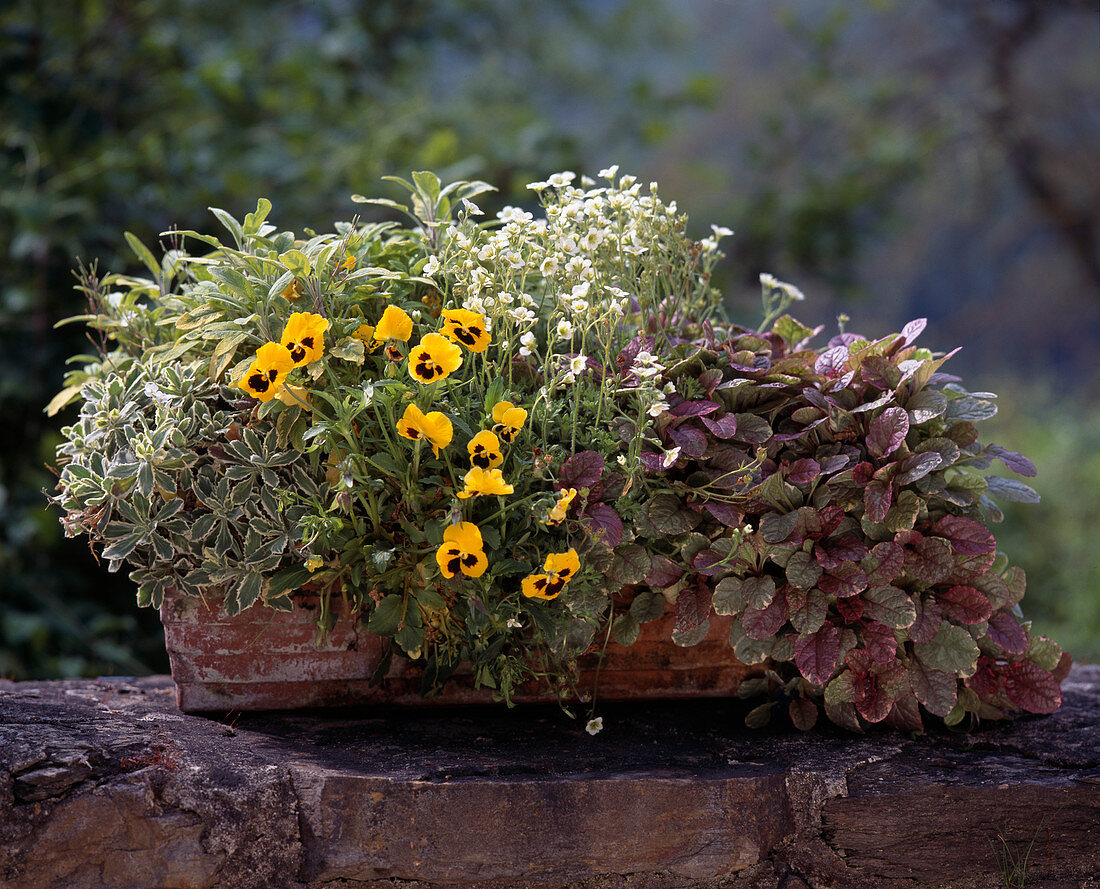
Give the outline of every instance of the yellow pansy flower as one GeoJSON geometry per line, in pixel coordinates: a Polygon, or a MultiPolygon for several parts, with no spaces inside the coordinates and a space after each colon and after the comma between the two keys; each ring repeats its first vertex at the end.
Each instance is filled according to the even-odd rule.
{"type": "Polygon", "coordinates": [[[485,572],[488,564],[480,531],[474,523],[462,522],[447,527],[444,532],[442,545],[437,549],[436,560],[444,577],[451,578],[460,573],[470,577],[479,577],[485,572]]]}
{"type": "Polygon", "coordinates": [[[375,326],[368,323],[362,323],[350,336],[361,341],[366,344],[370,343],[374,340],[375,330],[375,326]]]}
{"type": "Polygon", "coordinates": [[[559,499],[549,512],[544,524],[554,526],[561,523],[566,517],[569,508],[577,493],[576,488],[568,488],[559,492],[559,499]]]}
{"type": "Polygon", "coordinates": [[[491,412],[494,422],[493,430],[504,442],[511,443],[527,419],[527,410],[516,407],[510,402],[502,401],[496,404],[491,412]]]}
{"type": "Polygon", "coordinates": [[[557,597],[566,583],[579,571],[580,563],[575,549],[571,548],[565,553],[553,553],[547,556],[543,568],[546,573],[534,574],[524,578],[522,582],[522,592],[525,597],[548,600],[557,597]]]}
{"type": "Polygon", "coordinates": [[[309,390],[304,387],[296,386],[291,384],[287,384],[280,388],[275,397],[281,402],[288,405],[295,405],[307,411],[312,411],[309,390]]]}
{"type": "Polygon", "coordinates": [[[265,402],[274,397],[294,365],[288,351],[282,344],[271,342],[263,345],[257,351],[256,356],[248,370],[242,378],[236,381],[234,385],[245,390],[253,397],[265,402]]]}
{"type": "Polygon", "coordinates": [[[410,403],[397,423],[397,431],[401,436],[411,440],[426,440],[431,444],[434,454],[438,458],[440,448],[446,448],[453,438],[453,426],[448,417],[437,411],[430,412],[426,415],[414,404],[410,403]]]}
{"type": "Polygon", "coordinates": [[[492,431],[484,430],[473,437],[467,446],[472,466],[488,469],[500,465],[503,459],[498,438],[492,431]]]}
{"type": "Polygon", "coordinates": [[[424,383],[428,383],[445,378],[461,366],[462,362],[461,349],[437,333],[429,333],[423,337],[421,341],[409,354],[409,371],[413,378],[424,383]]]}
{"type": "Polygon", "coordinates": [[[490,343],[491,338],[488,332],[484,314],[464,309],[449,309],[442,312],[444,320],[443,333],[454,342],[460,342],[472,352],[479,353],[484,352],[490,343]]]}
{"type": "Polygon", "coordinates": [[[307,365],[319,359],[324,351],[324,334],[329,326],[329,321],[321,316],[313,313],[294,313],[289,318],[282,334],[281,343],[289,353],[295,367],[307,365]]]}
{"type": "Polygon", "coordinates": [[[404,310],[392,305],[387,306],[374,330],[374,339],[379,343],[384,343],[393,340],[407,342],[411,337],[413,330],[413,320],[404,310]]]}
{"type": "Polygon", "coordinates": [[[504,481],[500,468],[486,469],[476,466],[467,472],[464,478],[465,485],[464,490],[457,493],[457,498],[466,499],[479,495],[488,494],[506,495],[514,492],[514,487],[504,481]]]}
{"type": "Polygon", "coordinates": [[[306,295],[299,280],[296,278],[281,292],[281,296],[291,301],[302,298],[306,295]]]}

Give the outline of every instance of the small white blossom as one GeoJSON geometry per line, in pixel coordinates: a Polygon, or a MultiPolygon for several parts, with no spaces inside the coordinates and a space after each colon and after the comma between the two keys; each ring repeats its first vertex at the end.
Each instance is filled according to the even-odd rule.
{"type": "Polygon", "coordinates": [[[462,204],[469,215],[484,215],[484,212],[473,202],[465,198],[462,199],[462,204]]]}
{"type": "Polygon", "coordinates": [[[557,338],[563,340],[571,339],[573,332],[573,325],[567,319],[561,319],[556,326],[555,331],[557,338]]]}
{"type": "Polygon", "coordinates": [[[662,469],[667,469],[674,465],[680,454],[681,450],[681,446],[677,446],[669,450],[663,452],[661,464],[662,469]]]}
{"type": "Polygon", "coordinates": [[[436,255],[432,254],[429,258],[422,271],[422,275],[429,277],[433,276],[440,270],[441,266],[436,255]]]}
{"type": "Polygon", "coordinates": [[[616,164],[599,171],[598,176],[609,180],[613,181],[619,170],[619,165],[616,164]]]}
{"type": "Polygon", "coordinates": [[[577,374],[583,373],[587,366],[587,359],[583,354],[579,354],[570,359],[569,366],[572,373],[577,374]]]}
{"type": "Polygon", "coordinates": [[[616,461],[621,467],[626,467],[627,463],[627,458],[625,454],[620,454],[616,457],[616,461]]]}
{"type": "Polygon", "coordinates": [[[528,331],[520,337],[521,348],[519,350],[519,356],[528,356],[532,354],[532,351],[536,344],[536,338],[533,332],[528,331]]]}
{"type": "Polygon", "coordinates": [[[585,729],[587,733],[593,736],[597,735],[603,728],[603,717],[595,717],[588,721],[585,729]]]}
{"type": "Polygon", "coordinates": [[[514,618],[510,618],[506,623],[506,627],[512,629],[522,628],[522,623],[518,619],[514,618]]]}
{"type": "Polygon", "coordinates": [[[648,415],[654,418],[658,417],[668,410],[669,404],[662,399],[662,400],[655,402],[648,410],[648,415]]]}
{"type": "Polygon", "coordinates": [[[549,185],[555,188],[564,188],[572,182],[576,174],[571,171],[564,171],[551,175],[548,180],[549,185]]]}

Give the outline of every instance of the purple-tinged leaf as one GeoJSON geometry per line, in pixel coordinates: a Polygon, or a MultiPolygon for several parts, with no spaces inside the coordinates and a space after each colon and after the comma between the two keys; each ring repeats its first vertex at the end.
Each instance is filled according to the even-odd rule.
{"type": "Polygon", "coordinates": [[[694,628],[686,632],[682,632],[674,628],[671,634],[671,640],[674,645],[681,647],[691,647],[696,645],[703,641],[708,635],[710,627],[709,619],[706,619],[694,628]]]}
{"type": "Polygon", "coordinates": [[[912,426],[918,426],[928,422],[940,416],[947,410],[948,400],[942,391],[931,389],[924,389],[911,397],[904,405],[912,426]]]}
{"type": "Polygon", "coordinates": [[[706,584],[701,583],[688,586],[681,590],[676,600],[675,623],[675,631],[681,634],[686,634],[695,629],[708,619],[711,612],[712,591],[706,584]]]}
{"type": "Polygon", "coordinates": [[[876,663],[884,664],[894,660],[897,650],[897,645],[893,630],[882,624],[872,620],[864,622],[860,632],[863,647],[876,663]]]}
{"type": "Polygon", "coordinates": [[[760,576],[749,576],[742,579],[741,594],[747,606],[752,608],[761,609],[765,608],[774,600],[776,593],[776,587],[774,579],[767,575],[760,576]]]}
{"type": "Polygon", "coordinates": [[[836,725],[848,731],[859,733],[863,733],[864,729],[860,722],[854,704],[847,702],[830,703],[826,698],[825,705],[826,716],[836,725]]]}
{"type": "Polygon", "coordinates": [[[1005,501],[1032,504],[1039,503],[1041,499],[1039,494],[1029,486],[1016,480],[997,476],[987,477],[989,496],[1005,501]]]}
{"type": "Polygon", "coordinates": [[[682,449],[683,454],[693,457],[701,457],[706,453],[708,442],[706,435],[701,429],[690,425],[682,425],[668,428],[668,433],[674,443],[682,449]]]}
{"type": "Polygon", "coordinates": [[[885,357],[879,356],[870,356],[861,364],[860,375],[865,382],[876,389],[891,391],[895,389],[900,382],[901,374],[895,365],[885,357]]]}
{"type": "Polygon", "coordinates": [[[927,319],[923,318],[919,318],[909,322],[902,328],[901,335],[904,340],[904,345],[908,346],[915,341],[918,336],[923,332],[927,325],[927,319]]]}
{"type": "Polygon", "coordinates": [[[848,456],[842,454],[838,454],[823,458],[820,462],[822,474],[829,475],[839,472],[844,469],[850,464],[851,460],[848,456]]]}
{"type": "Polygon", "coordinates": [[[821,473],[821,466],[817,461],[810,458],[802,458],[792,463],[788,470],[787,477],[790,482],[794,484],[808,484],[818,477],[821,473]]]}
{"type": "Polygon", "coordinates": [[[699,375],[698,380],[699,384],[704,388],[708,395],[712,394],[717,387],[723,380],[723,374],[720,368],[710,368],[699,375]]]}
{"type": "Polygon", "coordinates": [[[737,430],[737,420],[734,414],[727,413],[721,417],[714,419],[707,417],[703,417],[702,421],[709,431],[718,438],[725,440],[733,438],[736,434],[737,430]]]}
{"type": "Polygon", "coordinates": [[[818,708],[815,702],[809,698],[799,697],[791,700],[788,706],[789,715],[794,726],[801,731],[810,731],[817,721],[818,713],[818,708]]]}
{"type": "Polygon", "coordinates": [[[755,445],[764,444],[772,437],[773,431],[771,426],[764,418],[752,413],[741,413],[734,415],[737,427],[735,438],[740,441],[755,445]]]}
{"type": "Polygon", "coordinates": [[[1054,712],[1061,705],[1062,697],[1058,682],[1052,673],[1030,662],[1021,662],[1010,667],[1004,678],[1006,695],[1012,703],[1028,712],[1046,714],[1054,712]]]}
{"type": "Polygon", "coordinates": [[[916,581],[932,586],[944,580],[950,576],[955,564],[950,545],[944,539],[933,537],[925,537],[913,547],[907,550],[905,560],[905,571],[916,581]]]}
{"type": "Polygon", "coordinates": [[[787,598],[790,611],[789,620],[792,626],[801,634],[807,634],[814,633],[822,627],[826,619],[828,604],[825,594],[818,589],[812,588],[804,590],[793,587],[787,587],[787,598]]]}
{"type": "Polygon", "coordinates": [[[893,392],[888,392],[873,401],[863,403],[851,409],[851,414],[870,412],[893,402],[895,397],[893,392]]]}
{"type": "Polygon", "coordinates": [[[866,338],[852,332],[839,333],[831,337],[827,345],[831,348],[838,347],[847,347],[866,338]]]}
{"type": "Polygon", "coordinates": [[[954,584],[972,584],[981,588],[977,581],[988,573],[996,558],[995,552],[975,555],[955,555],[955,567],[951,574],[944,582],[954,584]]]}
{"type": "Polygon", "coordinates": [[[670,492],[661,492],[654,496],[648,506],[648,517],[651,523],[658,532],[673,536],[693,530],[702,521],[702,517],[699,513],[687,508],[676,495],[670,492]]]}
{"type": "Polygon", "coordinates": [[[822,575],[823,569],[809,553],[799,550],[792,555],[785,566],[785,571],[788,582],[793,586],[803,589],[808,589],[814,586],[822,575]]]}
{"type": "Polygon", "coordinates": [[[655,339],[651,336],[638,335],[627,343],[616,359],[616,364],[622,374],[631,369],[638,354],[642,351],[653,352],[655,345],[655,339]]]}
{"type": "Polygon", "coordinates": [[[856,596],[868,587],[867,575],[854,562],[846,562],[826,572],[818,582],[818,586],[824,593],[840,598],[846,598],[856,596]]]}
{"type": "Polygon", "coordinates": [[[972,676],[965,678],[964,684],[984,699],[991,699],[1002,691],[1002,666],[996,663],[993,659],[983,655],[978,659],[977,668],[972,676]]]}
{"type": "Polygon", "coordinates": [[[892,585],[871,586],[861,597],[864,608],[864,615],[888,627],[902,629],[912,626],[916,620],[917,614],[913,601],[905,591],[892,585]]]}
{"type": "Polygon", "coordinates": [[[718,521],[729,528],[740,526],[744,517],[744,513],[736,507],[728,503],[714,500],[708,500],[704,502],[704,508],[718,521]]]}
{"type": "Polygon", "coordinates": [[[646,469],[651,472],[659,472],[664,470],[664,454],[647,451],[643,451],[639,453],[639,460],[646,469]]]}
{"type": "Polygon", "coordinates": [[[942,464],[943,458],[938,452],[932,451],[911,454],[900,462],[898,474],[895,479],[898,486],[910,484],[928,475],[942,464]]]}
{"type": "Polygon", "coordinates": [[[708,415],[720,409],[721,405],[715,402],[707,400],[694,400],[692,401],[683,401],[671,408],[671,414],[675,417],[699,417],[708,415]]]}
{"type": "Polygon", "coordinates": [[[861,486],[868,484],[874,476],[875,471],[873,464],[868,461],[863,461],[856,465],[852,470],[854,484],[861,486]]]}
{"type": "Polygon", "coordinates": [[[825,570],[836,568],[846,563],[860,561],[868,556],[869,552],[865,544],[857,538],[849,536],[836,540],[830,541],[827,545],[819,543],[815,546],[814,554],[817,561],[825,570]]]}
{"type": "Polygon", "coordinates": [[[853,702],[859,714],[870,722],[879,722],[886,718],[898,693],[906,688],[905,675],[903,664],[895,660],[884,663],[876,663],[866,651],[853,651],[847,657],[847,664],[852,672],[853,702]]]}
{"type": "Polygon", "coordinates": [[[896,543],[887,541],[876,544],[865,558],[861,560],[860,567],[867,573],[869,582],[872,586],[888,584],[898,576],[903,569],[904,561],[904,549],[896,543]]]}
{"type": "Polygon", "coordinates": [[[572,487],[577,489],[590,487],[601,478],[604,467],[604,458],[600,453],[593,451],[582,451],[573,455],[564,463],[559,471],[556,486],[559,490],[572,487]]]}
{"type": "Polygon", "coordinates": [[[1034,477],[1037,473],[1035,465],[1028,459],[1020,454],[1009,451],[998,445],[991,445],[986,449],[991,455],[1001,460],[1006,467],[1020,475],[1027,477],[1034,477]]]}
{"type": "Polygon", "coordinates": [[[602,544],[612,548],[616,547],[621,543],[623,534],[623,523],[614,508],[605,503],[594,503],[587,506],[583,517],[588,520],[595,534],[602,544]]]}
{"type": "Polygon", "coordinates": [[[926,596],[914,595],[912,600],[916,614],[916,618],[909,628],[909,635],[914,643],[929,643],[936,635],[942,623],[942,612],[936,600],[930,595],[926,596]]]}
{"type": "Polygon", "coordinates": [[[945,590],[941,590],[935,595],[942,610],[946,615],[963,624],[972,625],[987,620],[991,614],[991,607],[988,598],[974,587],[958,585],[945,590]]]}
{"type": "Polygon", "coordinates": [[[840,634],[835,626],[827,623],[814,633],[799,636],[795,644],[795,663],[801,674],[809,681],[822,686],[828,683],[836,669],[840,651],[840,634]]]}
{"type": "Polygon", "coordinates": [[[864,488],[863,504],[868,519],[875,523],[883,523],[893,501],[893,488],[888,482],[874,481],[864,488]]]}
{"type": "Polygon", "coordinates": [[[747,607],[741,615],[741,622],[745,633],[750,639],[763,640],[775,636],[787,621],[789,614],[788,606],[785,594],[782,589],[776,593],[767,606],[763,608],[747,607]]]}
{"type": "Polygon", "coordinates": [[[989,618],[987,632],[989,639],[1006,652],[1014,654],[1023,654],[1027,647],[1027,638],[1026,633],[1012,614],[1006,611],[999,611],[989,618]]]}
{"type": "Polygon", "coordinates": [[[661,554],[652,554],[650,569],[645,579],[646,584],[656,589],[664,589],[672,586],[680,580],[684,573],[683,569],[661,554]]]}
{"type": "Polygon", "coordinates": [[[958,694],[958,680],[956,674],[927,667],[919,660],[914,658],[909,660],[907,670],[910,685],[916,697],[930,713],[941,718],[947,716],[955,706],[958,694]]]}
{"type": "Polygon", "coordinates": [[[894,702],[892,709],[886,718],[885,723],[897,731],[911,733],[923,733],[924,727],[917,699],[912,693],[902,693],[894,702]]]}
{"type": "Polygon", "coordinates": [[[996,542],[992,533],[987,527],[976,520],[961,516],[947,515],[936,522],[932,527],[932,533],[948,539],[956,552],[965,555],[978,555],[996,551],[996,542]]]}
{"type": "Polygon", "coordinates": [[[790,417],[793,422],[804,425],[813,423],[827,418],[827,412],[819,407],[805,406],[794,410],[790,417]]]}
{"type": "Polygon", "coordinates": [[[782,513],[767,513],[762,516],[759,523],[759,528],[764,540],[768,543],[775,544],[781,544],[788,541],[799,523],[799,512],[782,513]]]}
{"type": "Polygon", "coordinates": [[[711,577],[720,576],[730,571],[729,567],[721,564],[723,556],[711,549],[703,549],[691,557],[691,566],[700,574],[711,577]]]}
{"type": "Polygon", "coordinates": [[[849,351],[846,345],[838,345],[824,351],[817,359],[814,366],[815,372],[829,378],[835,378],[844,373],[846,363],[849,357],[849,351]]]}
{"type": "Polygon", "coordinates": [[[835,603],[836,608],[841,617],[845,622],[854,623],[858,621],[862,618],[864,610],[864,602],[859,596],[837,599],[835,603]]]}

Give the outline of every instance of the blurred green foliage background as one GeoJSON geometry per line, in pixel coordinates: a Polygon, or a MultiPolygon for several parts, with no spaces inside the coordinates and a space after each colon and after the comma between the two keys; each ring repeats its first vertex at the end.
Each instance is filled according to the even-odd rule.
{"type": "Polygon", "coordinates": [[[952,363],[969,385],[1001,393],[1003,409],[984,436],[1028,455],[1038,464],[1042,505],[1007,509],[998,543],[1030,576],[1025,612],[1082,660],[1100,657],[1100,558],[1090,539],[1100,520],[1100,376],[1095,343],[1100,332],[1100,181],[1095,168],[1100,131],[1096,9],[1080,0],[999,0],[981,4],[888,0],[573,0],[552,4],[526,0],[316,0],[284,3],[200,0],[11,0],[0,11],[0,412],[9,431],[0,442],[0,674],[19,678],[167,670],[156,614],[136,610],[127,578],[108,575],[81,541],[66,541],[44,499],[58,429],[75,410],[49,421],[41,408],[59,388],[66,358],[84,348],[78,329],[52,325],[81,308],[70,273],[78,257],[116,272],[135,267],[121,234],[128,229],[150,245],[169,227],[209,229],[211,204],[241,215],[265,195],[281,228],[320,230],[355,213],[349,194],[379,191],[380,176],[434,168],[443,178],[480,177],[501,187],[494,206],[532,203],[524,184],[561,168],[592,172],[611,163],[651,180],[691,215],[698,236],[713,222],[735,228],[721,282],[739,321],[756,321],[756,278],[762,270],[796,283],[809,295],[802,320],[834,327],[837,312],[852,315],[850,328],[878,336],[919,315],[931,319],[923,344],[939,349],[966,347],[952,363]]]}

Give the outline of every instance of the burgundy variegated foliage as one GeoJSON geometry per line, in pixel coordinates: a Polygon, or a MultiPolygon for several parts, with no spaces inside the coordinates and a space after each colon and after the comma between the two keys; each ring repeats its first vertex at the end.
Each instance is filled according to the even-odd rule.
{"type": "MultiPolygon", "coordinates": [[[[913,321],[899,334],[873,341],[845,333],[818,350],[805,346],[812,331],[785,315],[768,334],[737,328],[723,342],[713,338],[676,347],[664,379],[676,385],[669,409],[656,423],[664,451],[643,452],[642,461],[655,494],[637,520],[632,547],[643,543],[650,561],[641,586],[676,600],[680,644],[690,644],[713,612],[736,617],[730,643],[744,662],[770,661],[768,689],[800,729],[814,725],[817,702],[834,722],[855,730],[880,721],[908,731],[922,729],[922,711],[964,728],[1016,709],[1045,714],[1058,707],[1070,658],[1050,639],[1032,635],[1018,607],[1025,585],[1023,572],[998,554],[989,522],[1000,518],[990,495],[1033,499],[1035,493],[1020,481],[983,474],[997,461],[1016,475],[1035,475],[1034,466],[1023,456],[980,442],[976,422],[996,412],[989,393],[972,394],[939,368],[948,359],[912,345],[925,323],[913,321]],[[742,540],[734,531],[746,521],[753,530],[742,540]]],[[[759,725],[764,717],[757,707],[751,721],[759,725]]]]}

